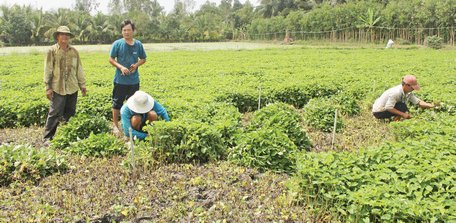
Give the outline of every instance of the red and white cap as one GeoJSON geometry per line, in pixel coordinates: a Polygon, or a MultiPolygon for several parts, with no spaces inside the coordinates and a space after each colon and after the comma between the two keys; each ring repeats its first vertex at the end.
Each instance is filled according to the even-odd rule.
{"type": "Polygon", "coordinates": [[[412,75],[408,74],[410,75],[405,75],[403,78],[403,82],[408,85],[415,90],[420,90],[420,86],[417,81],[416,77],[413,75],[412,75]]]}

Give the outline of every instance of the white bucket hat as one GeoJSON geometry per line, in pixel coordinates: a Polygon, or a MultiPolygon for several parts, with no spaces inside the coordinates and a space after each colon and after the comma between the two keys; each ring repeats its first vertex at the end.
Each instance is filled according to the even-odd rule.
{"type": "Polygon", "coordinates": [[[148,112],[153,109],[154,105],[154,99],[148,94],[142,91],[136,91],[127,101],[127,105],[129,109],[136,113],[138,113],[143,114],[148,112]]]}

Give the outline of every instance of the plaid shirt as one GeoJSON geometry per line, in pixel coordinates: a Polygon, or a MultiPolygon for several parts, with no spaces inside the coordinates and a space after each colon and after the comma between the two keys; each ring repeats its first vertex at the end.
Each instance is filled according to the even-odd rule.
{"type": "Polygon", "coordinates": [[[85,80],[84,73],[80,59],[78,51],[72,46],[68,46],[68,51],[65,52],[58,44],[54,44],[48,51],[45,60],[44,77],[44,81],[46,88],[46,90],[51,89],[58,94],[63,95],[72,94],[76,92],[81,88],[85,88],[85,80]]]}

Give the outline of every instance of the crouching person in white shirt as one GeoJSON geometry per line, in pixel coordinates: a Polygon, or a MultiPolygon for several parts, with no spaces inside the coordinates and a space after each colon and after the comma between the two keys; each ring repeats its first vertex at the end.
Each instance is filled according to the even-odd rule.
{"type": "Polygon", "coordinates": [[[413,105],[418,105],[422,108],[432,108],[435,106],[433,104],[427,103],[421,100],[414,95],[412,91],[421,89],[414,75],[407,75],[402,78],[402,83],[385,91],[375,102],[373,106],[372,111],[373,115],[378,119],[388,119],[393,117],[394,121],[399,121],[402,119],[408,119],[412,118],[408,111],[407,102],[410,101],[413,105]]]}

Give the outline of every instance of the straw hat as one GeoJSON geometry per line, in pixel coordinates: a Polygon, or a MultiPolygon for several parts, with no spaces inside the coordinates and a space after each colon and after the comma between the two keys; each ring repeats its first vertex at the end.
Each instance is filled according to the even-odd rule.
{"type": "Polygon", "coordinates": [[[154,99],[148,94],[142,91],[136,91],[127,101],[127,105],[129,109],[136,113],[138,113],[143,114],[148,112],[153,109],[154,105],[154,99]]]}
{"type": "Polygon", "coordinates": [[[57,29],[53,34],[54,39],[57,39],[57,35],[60,33],[65,33],[69,34],[72,39],[74,36],[75,35],[71,33],[69,28],[66,26],[61,26],[57,28],[57,29]]]}

